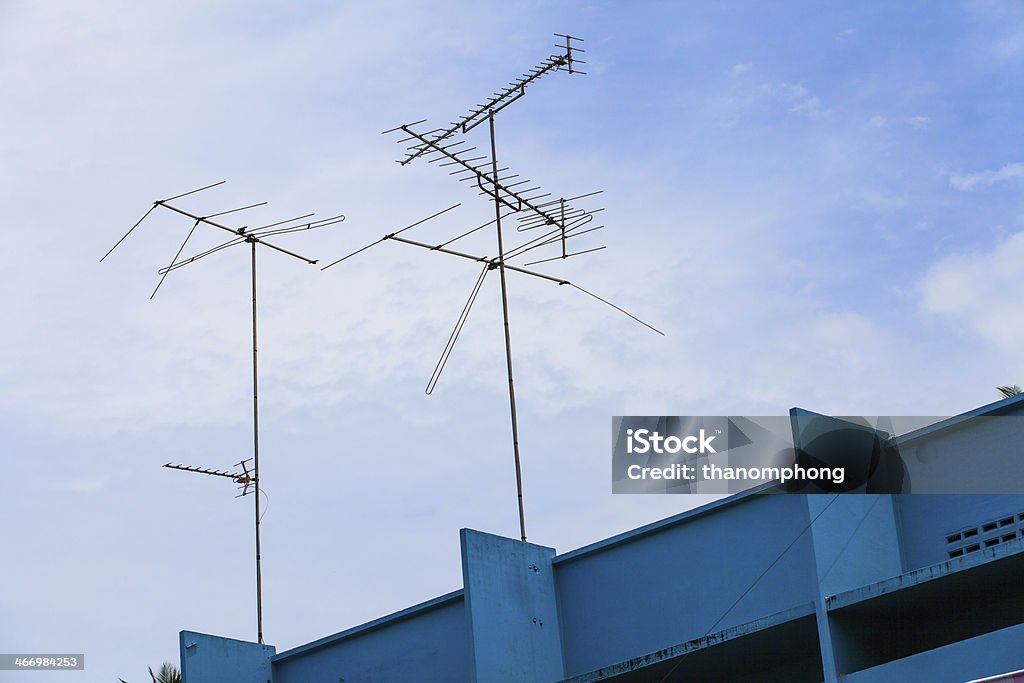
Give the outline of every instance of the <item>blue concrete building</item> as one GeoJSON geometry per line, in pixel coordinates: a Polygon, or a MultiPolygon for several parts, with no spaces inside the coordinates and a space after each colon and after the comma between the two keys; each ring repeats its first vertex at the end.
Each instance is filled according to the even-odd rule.
{"type": "MultiPolygon", "coordinates": [[[[463,588],[376,620],[277,654],[274,647],[186,631],[180,633],[181,663],[186,683],[508,682],[761,681],[864,683],[918,681],[961,683],[1024,668],[1024,495],[937,495],[917,494],[773,495],[769,485],[567,552],[466,529],[461,530],[463,588]]],[[[971,459],[973,451],[997,449],[1024,457],[1021,430],[1003,428],[1004,421],[968,419],[977,416],[1024,416],[1024,395],[991,404],[900,438],[901,453],[971,459]]]]}

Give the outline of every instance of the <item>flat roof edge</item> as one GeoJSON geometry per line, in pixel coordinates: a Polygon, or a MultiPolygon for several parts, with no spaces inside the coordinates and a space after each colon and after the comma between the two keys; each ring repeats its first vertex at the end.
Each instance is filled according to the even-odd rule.
{"type": "Polygon", "coordinates": [[[908,445],[942,431],[962,426],[972,418],[988,416],[995,416],[1018,407],[1024,407],[1024,393],[988,404],[907,433],[897,438],[897,442],[901,445],[908,445]]]}

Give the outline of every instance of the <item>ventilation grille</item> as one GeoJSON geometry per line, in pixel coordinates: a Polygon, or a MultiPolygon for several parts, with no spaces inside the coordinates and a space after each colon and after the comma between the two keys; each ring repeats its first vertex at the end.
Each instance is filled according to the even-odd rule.
{"type": "Polygon", "coordinates": [[[947,550],[949,558],[955,558],[987,548],[1024,538],[1024,512],[1013,513],[983,523],[974,527],[968,527],[946,534],[947,550]]]}

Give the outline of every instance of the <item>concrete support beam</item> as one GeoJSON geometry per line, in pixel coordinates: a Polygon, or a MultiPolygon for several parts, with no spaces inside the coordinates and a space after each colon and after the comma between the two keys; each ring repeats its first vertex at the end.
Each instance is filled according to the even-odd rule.
{"type": "Polygon", "coordinates": [[[817,585],[816,608],[826,683],[833,683],[838,680],[837,662],[844,657],[844,648],[848,647],[832,627],[827,607],[828,597],[843,591],[902,574],[899,536],[892,496],[887,494],[806,495],[809,518],[815,521],[811,528],[814,551],[817,585]]]}
{"type": "Polygon", "coordinates": [[[551,683],[565,678],[552,561],[554,549],[462,528],[460,533],[466,610],[472,646],[474,680],[478,683],[501,683],[514,680],[526,683],[551,683]]]}
{"type": "Polygon", "coordinates": [[[276,647],[188,631],[181,631],[179,635],[181,668],[183,679],[189,683],[272,683],[271,657],[275,654],[276,647]]]}

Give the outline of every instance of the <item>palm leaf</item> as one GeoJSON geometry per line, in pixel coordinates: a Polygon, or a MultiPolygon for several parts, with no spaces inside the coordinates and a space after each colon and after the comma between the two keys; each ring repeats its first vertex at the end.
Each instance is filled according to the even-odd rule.
{"type": "Polygon", "coordinates": [[[1005,398],[1010,398],[1024,393],[1019,385],[1010,385],[1006,386],[1000,386],[996,387],[997,391],[1005,398]]]}

